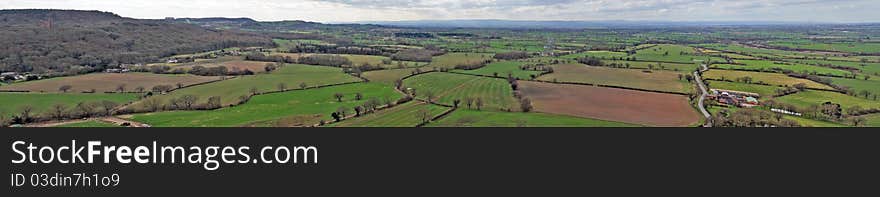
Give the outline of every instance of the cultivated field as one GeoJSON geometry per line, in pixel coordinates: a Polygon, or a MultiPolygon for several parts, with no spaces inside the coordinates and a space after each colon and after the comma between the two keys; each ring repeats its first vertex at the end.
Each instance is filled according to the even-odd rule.
{"type": "Polygon", "coordinates": [[[413,68],[407,69],[400,69],[378,70],[374,71],[364,72],[361,76],[367,79],[371,82],[376,82],[385,84],[393,86],[396,81],[405,77],[413,74],[413,72],[417,69],[413,68]]]}
{"type": "Polygon", "coordinates": [[[536,111],[548,113],[568,115],[652,126],[689,126],[699,122],[700,117],[692,106],[691,107],[686,96],[611,88],[577,85],[543,83],[537,82],[520,81],[521,90],[525,96],[531,99],[536,111]]]}
{"type": "Polygon", "coordinates": [[[187,65],[175,67],[173,68],[182,68],[185,70],[190,70],[196,66],[201,66],[207,68],[218,67],[222,66],[226,67],[229,71],[233,71],[240,70],[240,71],[249,70],[255,73],[262,73],[266,72],[265,68],[267,64],[274,64],[274,63],[267,62],[249,61],[239,60],[235,60],[231,61],[225,61],[206,63],[187,64],[187,65]]]}
{"type": "Polygon", "coordinates": [[[208,111],[176,111],[152,113],[135,115],[130,119],[158,127],[237,127],[241,126],[252,127],[290,127],[311,126],[318,123],[322,120],[332,120],[331,113],[343,107],[349,115],[354,113],[353,107],[360,105],[372,98],[383,100],[397,100],[403,96],[390,87],[375,83],[360,83],[314,89],[292,91],[255,96],[248,103],[238,106],[208,111]],[[342,102],[338,102],[334,96],[337,92],[344,95],[342,102]],[[355,96],[358,92],[364,95],[361,100],[356,100],[355,96]]]}
{"type": "Polygon", "coordinates": [[[124,85],[124,92],[134,92],[138,87],[142,87],[145,91],[149,91],[152,87],[160,85],[170,85],[176,87],[178,83],[184,86],[212,81],[221,79],[218,77],[209,77],[184,74],[178,75],[143,73],[98,73],[66,77],[62,77],[19,83],[12,84],[5,86],[0,86],[0,90],[26,90],[34,92],[62,92],[58,89],[62,86],[68,85],[72,86],[68,92],[79,92],[90,91],[93,89],[97,92],[116,92],[120,85],[124,85]]]}
{"type": "Polygon", "coordinates": [[[509,109],[513,111],[518,111],[519,106],[513,95],[511,87],[506,80],[501,79],[449,73],[434,72],[411,77],[404,81],[404,87],[415,89],[416,97],[422,99],[426,99],[429,94],[435,95],[433,101],[451,106],[456,99],[461,100],[463,106],[465,104],[466,98],[481,99],[484,104],[482,109],[487,110],[501,110],[505,111],[509,109]]]}
{"type": "Polygon", "coordinates": [[[638,125],[608,121],[553,114],[534,112],[529,113],[511,112],[499,112],[459,109],[447,116],[435,122],[428,124],[429,127],[633,127],[638,125]]]}
{"type": "Polygon", "coordinates": [[[553,66],[555,72],[550,74],[543,75],[537,79],[544,81],[571,82],[617,86],[660,91],[686,93],[694,91],[692,87],[684,78],[680,79],[678,77],[679,73],[667,71],[659,71],[655,70],[648,72],[642,70],[628,69],[619,69],[603,67],[597,67],[580,64],[562,64],[553,66]]]}
{"type": "Polygon", "coordinates": [[[367,115],[346,120],[328,126],[337,127],[413,127],[422,123],[424,118],[429,120],[441,114],[450,108],[425,103],[416,101],[412,101],[407,103],[367,115]]]}

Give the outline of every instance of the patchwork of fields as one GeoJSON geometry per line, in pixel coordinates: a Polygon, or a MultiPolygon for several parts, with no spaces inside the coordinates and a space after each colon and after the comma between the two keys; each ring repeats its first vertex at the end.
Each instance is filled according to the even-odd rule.
{"type": "Polygon", "coordinates": [[[547,81],[570,82],[627,87],[640,89],[684,93],[688,93],[693,91],[692,85],[682,78],[680,80],[678,73],[666,71],[659,71],[655,70],[648,72],[642,70],[628,69],[619,69],[603,67],[596,67],[579,64],[562,64],[553,66],[555,72],[547,75],[543,75],[537,80],[547,81]]]}
{"type": "Polygon", "coordinates": [[[184,86],[218,80],[221,77],[208,77],[182,74],[178,75],[155,74],[149,73],[98,73],[68,77],[62,77],[26,82],[12,84],[4,86],[0,86],[0,90],[25,90],[33,92],[62,92],[59,87],[70,85],[68,92],[81,92],[94,90],[97,92],[117,92],[121,89],[125,92],[134,92],[141,87],[144,91],[148,91],[152,88],[159,85],[164,85],[177,86],[178,83],[184,86]]]}
{"type": "Polygon", "coordinates": [[[448,105],[453,105],[454,100],[459,100],[463,103],[469,98],[476,100],[480,100],[485,104],[481,107],[486,110],[501,111],[519,111],[519,107],[518,103],[513,96],[513,91],[507,81],[502,79],[482,77],[468,75],[437,72],[420,75],[406,79],[404,82],[404,87],[414,89],[416,98],[427,100],[428,96],[433,96],[432,101],[448,105]]]}

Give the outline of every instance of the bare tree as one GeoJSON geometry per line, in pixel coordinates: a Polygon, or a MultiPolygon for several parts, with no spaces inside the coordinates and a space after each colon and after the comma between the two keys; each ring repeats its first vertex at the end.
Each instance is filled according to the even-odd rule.
{"type": "Polygon", "coordinates": [[[475,102],[475,103],[477,110],[481,110],[482,107],[484,103],[483,104],[483,99],[481,98],[477,98],[475,102]]]}
{"type": "Polygon", "coordinates": [[[343,97],[344,99],[344,94],[340,93],[335,93],[334,96],[334,98],[336,98],[338,102],[342,102],[343,97]]]}
{"type": "Polygon", "coordinates": [[[216,109],[221,107],[222,106],[221,97],[219,96],[213,96],[208,98],[208,103],[207,101],[206,107],[210,109],[216,109]]]}
{"type": "Polygon", "coordinates": [[[342,117],[340,118],[345,118],[347,110],[345,107],[339,107],[336,111],[336,113],[340,115],[342,117]]]}
{"type": "Polygon", "coordinates": [[[20,108],[19,118],[24,122],[28,122],[32,117],[32,113],[34,109],[34,107],[30,105],[25,105],[20,108]]]}
{"type": "Polygon", "coordinates": [[[59,120],[63,119],[65,116],[66,108],[67,108],[64,104],[58,103],[54,105],[53,104],[51,114],[54,119],[59,120]]]}
{"type": "Polygon", "coordinates": [[[466,97],[465,99],[465,103],[466,103],[468,109],[472,109],[471,108],[474,102],[474,99],[470,97],[466,97]]]}
{"type": "Polygon", "coordinates": [[[280,91],[284,91],[288,88],[287,87],[286,83],[279,83],[277,86],[278,90],[280,91]]]}
{"type": "Polygon", "coordinates": [[[177,84],[176,82],[176,86],[178,89],[183,88],[183,84],[178,82],[177,84]]]}
{"type": "Polygon", "coordinates": [[[118,104],[112,101],[104,100],[100,102],[100,106],[101,105],[105,115],[112,115],[113,109],[115,109],[118,105],[118,104]]]}
{"type": "Polygon", "coordinates": [[[151,97],[144,100],[143,103],[147,110],[151,111],[153,112],[158,111],[163,107],[162,100],[156,97],[151,97]]]}
{"type": "Polygon", "coordinates": [[[359,100],[358,101],[363,99],[363,94],[361,93],[356,93],[355,96],[355,100],[359,100]]]}
{"type": "Polygon", "coordinates": [[[257,87],[252,87],[249,92],[250,92],[251,95],[256,95],[260,92],[259,91],[257,87]]]}
{"type": "Polygon", "coordinates": [[[94,115],[95,113],[95,106],[91,103],[85,102],[81,102],[76,105],[75,109],[79,112],[82,117],[90,117],[94,115]]]}
{"type": "Polygon", "coordinates": [[[125,92],[126,84],[119,84],[118,86],[117,84],[116,91],[121,93],[124,92],[125,92]]]}
{"type": "Polygon", "coordinates": [[[143,86],[139,86],[135,88],[135,91],[141,93],[143,93],[145,89],[143,86]]]}
{"type": "Polygon", "coordinates": [[[530,99],[526,98],[522,98],[524,99],[521,99],[520,104],[521,110],[524,112],[530,112],[533,108],[532,104],[531,103],[530,99]]]}
{"type": "Polygon", "coordinates": [[[299,85],[301,89],[306,89],[308,87],[306,83],[304,82],[300,84],[299,85]]]}
{"type": "Polygon", "coordinates": [[[858,116],[854,117],[853,117],[850,119],[853,124],[853,126],[858,127],[864,123],[865,121],[866,123],[866,118],[858,116]]]}
{"type": "Polygon", "coordinates": [[[180,97],[179,100],[184,108],[187,109],[192,109],[193,105],[197,102],[198,98],[197,96],[191,95],[184,95],[180,97]]]}
{"type": "Polygon", "coordinates": [[[71,88],[72,90],[72,86],[70,85],[63,85],[59,87],[59,91],[61,91],[65,93],[69,91],[71,88]]]}
{"type": "Polygon", "coordinates": [[[426,91],[425,90],[424,95],[428,103],[433,103],[433,102],[435,95],[433,92],[434,91],[426,91]]]}
{"type": "Polygon", "coordinates": [[[430,111],[426,108],[423,108],[419,110],[418,114],[417,114],[421,121],[421,123],[428,123],[433,117],[430,111]]]}

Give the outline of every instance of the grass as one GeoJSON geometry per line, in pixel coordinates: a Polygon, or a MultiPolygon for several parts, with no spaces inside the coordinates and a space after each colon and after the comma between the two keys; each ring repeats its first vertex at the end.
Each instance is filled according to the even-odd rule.
{"type": "Polygon", "coordinates": [[[349,114],[353,113],[353,107],[360,105],[373,97],[381,100],[390,99],[396,100],[403,97],[391,87],[376,83],[359,83],[346,85],[262,95],[253,97],[248,103],[233,107],[209,111],[175,111],[133,115],[132,120],[149,124],[156,127],[234,127],[247,126],[268,127],[311,126],[318,123],[322,120],[332,120],[330,114],[340,108],[346,109],[349,114]],[[343,102],[337,102],[333,95],[337,93],[344,94],[343,102]],[[355,93],[362,93],[364,97],[360,100],[355,100],[355,93]]]}
{"type": "Polygon", "coordinates": [[[872,127],[880,127],[880,114],[874,114],[865,116],[866,120],[865,126],[872,127]]]}
{"type": "Polygon", "coordinates": [[[838,93],[834,92],[808,90],[803,92],[776,98],[775,100],[781,102],[791,104],[802,109],[810,107],[812,105],[821,105],[826,102],[839,103],[844,110],[854,106],[859,106],[863,108],[880,108],[880,101],[870,100],[838,93]]]}
{"type": "Polygon", "coordinates": [[[880,94],[880,79],[872,78],[868,80],[864,80],[863,78],[856,79],[844,78],[829,78],[827,79],[831,79],[833,84],[848,87],[853,90],[858,94],[861,94],[862,91],[867,91],[872,94],[880,94]]]}
{"type": "Polygon", "coordinates": [[[220,96],[223,105],[228,105],[240,102],[238,97],[249,95],[251,88],[256,88],[259,92],[278,91],[278,84],[285,83],[288,89],[300,89],[299,85],[304,83],[309,87],[360,81],[360,79],[344,73],[340,68],[318,66],[300,65],[294,64],[292,65],[286,65],[271,73],[267,74],[261,74],[250,76],[243,76],[218,82],[186,88],[171,92],[171,94],[156,96],[165,103],[172,98],[176,98],[186,95],[194,95],[199,97],[198,103],[206,103],[209,97],[214,96],[220,96]]]}
{"type": "Polygon", "coordinates": [[[422,122],[421,115],[425,112],[429,113],[428,119],[438,116],[450,108],[441,106],[428,104],[422,102],[412,101],[395,107],[352,119],[343,121],[329,126],[335,127],[413,127],[418,125],[422,122]]]}
{"type": "Polygon", "coordinates": [[[669,70],[676,71],[683,73],[687,73],[689,74],[696,70],[700,66],[695,63],[690,64],[672,63],[649,62],[637,61],[630,61],[610,60],[606,60],[604,64],[609,64],[614,63],[623,65],[628,64],[630,65],[630,68],[649,69],[653,66],[653,69],[669,70]]]}
{"type": "Polygon", "coordinates": [[[88,120],[90,121],[79,122],[67,124],[59,125],[55,126],[55,127],[76,128],[104,128],[117,127],[121,127],[121,126],[110,123],[105,122],[96,120],[88,120]]]}
{"type": "Polygon", "coordinates": [[[416,69],[414,68],[410,68],[408,69],[401,69],[379,70],[366,72],[362,73],[362,77],[366,78],[372,82],[376,82],[386,84],[392,87],[396,81],[412,74],[416,69]]]}
{"type": "Polygon", "coordinates": [[[683,63],[688,64],[697,61],[722,61],[723,59],[716,57],[692,55],[698,53],[695,49],[691,47],[677,45],[661,44],[654,47],[647,48],[636,51],[636,54],[631,56],[640,61],[647,61],[670,62],[683,63]]]}
{"type": "Polygon", "coordinates": [[[809,88],[832,90],[834,89],[829,86],[805,79],[790,77],[784,74],[759,72],[740,71],[728,70],[715,70],[711,70],[703,73],[703,77],[706,79],[721,80],[736,80],[737,78],[748,77],[752,78],[753,83],[761,83],[761,82],[772,85],[783,86],[792,86],[796,84],[803,83],[809,88]]]}
{"type": "Polygon", "coordinates": [[[496,110],[501,110],[505,109],[518,110],[518,103],[513,96],[513,91],[507,81],[503,79],[491,78],[449,73],[434,72],[411,77],[404,81],[404,87],[415,89],[417,98],[425,99],[428,92],[434,93],[434,102],[450,105],[453,105],[453,101],[457,99],[461,100],[463,106],[467,98],[479,98],[483,100],[484,105],[483,109],[496,110]]]}
{"type": "Polygon", "coordinates": [[[550,74],[542,75],[538,80],[551,81],[556,80],[560,82],[574,82],[595,84],[610,85],[660,91],[688,93],[692,91],[690,84],[685,80],[678,80],[678,73],[667,71],[662,71],[654,70],[649,73],[643,72],[642,70],[587,66],[582,64],[562,64],[553,66],[555,72],[550,74]]]}
{"type": "Polygon", "coordinates": [[[58,89],[66,84],[71,86],[70,92],[78,92],[89,91],[93,89],[97,92],[112,92],[116,91],[119,85],[125,85],[125,91],[133,91],[138,87],[142,87],[148,91],[153,87],[159,85],[169,85],[176,86],[177,82],[183,85],[187,85],[206,82],[219,79],[219,77],[209,77],[184,74],[178,75],[143,73],[97,73],[67,77],[62,77],[33,81],[12,84],[4,86],[0,86],[0,90],[28,90],[34,92],[62,92],[58,89]]]}
{"type": "Polygon", "coordinates": [[[714,64],[710,66],[713,68],[729,69],[738,70],[761,71],[773,71],[777,69],[788,70],[799,73],[812,73],[837,76],[842,76],[850,73],[848,71],[833,69],[832,68],[816,66],[804,64],[778,62],[762,60],[736,60],[737,63],[741,63],[746,65],[724,64],[714,64]]]}
{"type": "Polygon", "coordinates": [[[849,61],[837,61],[827,60],[805,59],[786,59],[786,61],[791,62],[808,64],[817,65],[832,65],[853,68],[859,69],[863,74],[880,74],[880,63],[868,63],[849,61]]]}
{"type": "Polygon", "coordinates": [[[454,68],[456,65],[483,61],[492,59],[495,54],[483,53],[449,53],[439,56],[433,57],[432,61],[429,65],[430,67],[443,68],[454,68]]]}
{"type": "Polygon", "coordinates": [[[719,81],[709,81],[709,88],[714,89],[732,90],[736,91],[749,92],[760,94],[764,99],[769,98],[777,93],[775,91],[783,88],[776,86],[772,86],[753,84],[739,83],[735,82],[719,81]]]}
{"type": "Polygon", "coordinates": [[[78,93],[0,93],[0,114],[10,115],[11,114],[18,114],[23,107],[28,105],[34,108],[32,114],[46,114],[56,104],[64,104],[69,110],[81,102],[90,102],[111,101],[119,104],[123,104],[139,99],[139,94],[116,94],[96,93],[92,94],[78,93]]]}
{"type": "Polygon", "coordinates": [[[456,70],[452,72],[474,74],[489,76],[494,76],[497,72],[497,76],[506,77],[510,74],[514,77],[518,79],[531,79],[532,75],[538,76],[542,71],[523,70],[519,67],[527,63],[521,62],[506,61],[502,62],[496,62],[489,64],[482,68],[474,70],[456,70]]]}
{"type": "Polygon", "coordinates": [[[448,116],[426,125],[432,127],[517,127],[521,126],[526,127],[633,127],[638,125],[592,119],[582,118],[569,116],[538,113],[506,112],[500,112],[482,111],[459,109],[448,116]]]}
{"type": "Polygon", "coordinates": [[[573,59],[583,57],[596,57],[608,59],[613,58],[623,58],[627,57],[627,54],[622,52],[604,51],[588,51],[586,52],[585,52],[560,56],[560,58],[571,59],[573,59]]]}

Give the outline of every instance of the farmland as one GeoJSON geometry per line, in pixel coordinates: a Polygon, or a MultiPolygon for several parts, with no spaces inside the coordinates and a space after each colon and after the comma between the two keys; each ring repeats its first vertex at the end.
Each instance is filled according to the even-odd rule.
{"type": "Polygon", "coordinates": [[[331,120],[330,114],[342,107],[353,114],[353,107],[363,104],[367,100],[373,98],[381,100],[397,100],[402,96],[390,87],[372,83],[360,83],[347,85],[297,91],[293,91],[255,96],[248,103],[238,106],[208,111],[174,111],[143,114],[132,116],[132,120],[145,123],[159,127],[283,127],[292,126],[310,126],[318,123],[322,120],[331,120]],[[337,92],[344,95],[342,102],[338,102],[334,97],[337,92]],[[358,92],[363,94],[363,99],[357,100],[355,96],[358,92]]]}
{"type": "Polygon", "coordinates": [[[880,100],[880,24],[811,24],[759,25],[660,24],[630,25],[557,21],[547,27],[538,21],[505,26],[503,21],[470,21],[462,27],[367,24],[326,24],[295,20],[270,22],[233,18],[145,20],[89,11],[2,10],[8,28],[0,28],[0,34],[19,39],[5,39],[0,52],[0,126],[37,126],[102,127],[121,118],[132,122],[127,126],[186,127],[619,127],[793,127],[877,126],[880,100]],[[59,31],[46,34],[46,22],[32,16],[69,16],[56,18],[59,31]],[[700,85],[733,92],[701,91],[700,85]],[[91,21],[94,15],[102,16],[100,21],[91,21]],[[843,106],[839,110],[826,102],[843,106]]]}
{"type": "Polygon", "coordinates": [[[618,86],[625,87],[661,91],[687,93],[692,91],[691,85],[685,80],[679,78],[677,73],[668,71],[660,71],[654,70],[649,72],[645,72],[641,70],[627,69],[618,69],[602,67],[596,67],[579,64],[562,64],[553,66],[555,72],[550,74],[543,75],[537,79],[547,81],[569,82],[593,84],[618,86]]]}
{"type": "Polygon", "coordinates": [[[176,75],[141,73],[98,73],[67,77],[61,77],[35,81],[17,83],[4,86],[0,86],[0,90],[25,90],[33,92],[62,92],[59,88],[66,85],[70,86],[69,92],[82,92],[94,90],[97,92],[115,92],[119,91],[121,85],[124,92],[134,92],[137,88],[142,88],[147,91],[158,85],[167,85],[176,86],[180,84],[184,86],[195,84],[208,82],[221,79],[218,77],[209,77],[189,75],[184,74],[176,75]]]}
{"type": "Polygon", "coordinates": [[[391,109],[384,110],[338,123],[329,125],[335,127],[413,127],[418,125],[423,122],[423,118],[428,121],[441,114],[445,111],[451,109],[445,107],[418,102],[410,102],[394,107],[391,109]]]}
{"type": "Polygon", "coordinates": [[[80,103],[91,103],[105,101],[110,101],[119,104],[124,104],[138,99],[139,94],[115,93],[110,94],[100,93],[0,93],[0,114],[6,115],[17,114],[26,106],[33,107],[32,115],[47,116],[54,105],[59,104],[63,105],[67,110],[71,110],[80,103]]]}
{"type": "Polygon", "coordinates": [[[687,97],[678,95],[599,87],[578,85],[541,83],[536,82],[520,81],[520,85],[524,95],[532,100],[535,110],[539,112],[574,116],[604,120],[632,123],[653,126],[688,126],[696,123],[700,120],[697,112],[688,103],[687,97]]]}
{"type": "Polygon", "coordinates": [[[271,73],[248,76],[242,76],[218,82],[201,85],[174,91],[168,94],[156,97],[166,102],[171,99],[186,95],[194,95],[199,97],[198,103],[203,103],[213,96],[220,96],[223,105],[228,105],[238,103],[241,96],[247,96],[251,94],[250,90],[254,89],[258,92],[279,91],[279,84],[284,84],[289,89],[300,89],[299,85],[304,84],[308,87],[312,87],[324,85],[347,83],[361,81],[357,78],[343,73],[340,68],[302,65],[292,64],[294,65],[286,65],[271,73]]]}
{"type": "Polygon", "coordinates": [[[502,79],[473,76],[469,75],[434,72],[409,78],[404,81],[404,87],[415,89],[416,97],[427,100],[428,96],[432,96],[434,102],[436,102],[448,105],[453,105],[453,100],[459,100],[464,101],[469,98],[481,100],[484,104],[482,109],[493,110],[505,110],[519,111],[517,102],[513,96],[513,91],[507,81],[502,79]]]}
{"type": "Polygon", "coordinates": [[[75,128],[108,128],[121,127],[121,126],[110,123],[97,120],[87,120],[89,121],[78,122],[66,124],[58,125],[54,127],[75,128]]]}
{"type": "Polygon", "coordinates": [[[457,110],[448,116],[438,121],[428,124],[429,127],[634,127],[638,125],[631,124],[568,116],[543,113],[513,113],[469,110],[457,110]]]}

